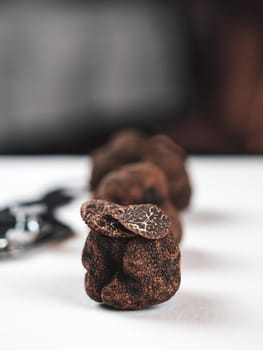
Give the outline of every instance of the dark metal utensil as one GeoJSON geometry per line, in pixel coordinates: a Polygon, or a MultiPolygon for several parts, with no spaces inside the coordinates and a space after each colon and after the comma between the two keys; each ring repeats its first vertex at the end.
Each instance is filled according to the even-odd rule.
{"type": "Polygon", "coordinates": [[[56,219],[55,214],[56,209],[69,203],[77,196],[78,192],[73,189],[56,189],[46,194],[41,198],[39,200],[15,203],[1,210],[0,211],[0,258],[3,257],[13,256],[42,243],[52,241],[65,239],[74,235],[73,230],[67,225],[56,219]]]}

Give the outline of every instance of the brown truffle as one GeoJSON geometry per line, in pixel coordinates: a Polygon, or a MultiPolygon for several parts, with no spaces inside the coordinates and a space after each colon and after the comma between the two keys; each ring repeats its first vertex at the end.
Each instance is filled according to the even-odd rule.
{"type": "Polygon", "coordinates": [[[170,201],[167,180],[162,170],[151,162],[141,162],[122,166],[119,170],[113,171],[107,174],[102,180],[98,186],[94,194],[94,198],[101,199],[116,203],[121,205],[138,204],[146,204],[148,203],[157,205],[165,211],[171,217],[171,229],[174,233],[178,243],[180,242],[182,235],[182,229],[178,213],[170,201]]]}
{"type": "Polygon", "coordinates": [[[180,282],[180,252],[178,246],[170,229],[170,219],[161,209],[154,205],[149,204],[122,206],[102,200],[92,200],[83,204],[81,211],[82,218],[91,229],[85,244],[82,257],[82,262],[87,271],[85,282],[86,293],[97,302],[102,302],[114,308],[123,309],[141,309],[164,302],[173,296],[179,288],[180,282]]]}
{"type": "Polygon", "coordinates": [[[182,210],[189,205],[191,194],[191,188],[189,178],[185,167],[186,155],[182,148],[175,144],[168,136],[160,135],[148,137],[133,130],[122,132],[113,137],[108,144],[97,150],[92,154],[93,166],[91,181],[91,189],[95,190],[105,175],[113,170],[119,169],[123,165],[143,161],[147,161],[155,164],[163,171],[168,181],[170,199],[178,210],[182,210]]]}

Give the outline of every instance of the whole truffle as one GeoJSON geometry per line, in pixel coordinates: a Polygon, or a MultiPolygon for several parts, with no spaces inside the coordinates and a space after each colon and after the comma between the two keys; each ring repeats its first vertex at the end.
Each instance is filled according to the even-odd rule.
{"type": "Polygon", "coordinates": [[[113,170],[119,169],[122,165],[144,161],[150,162],[158,166],[163,172],[167,179],[169,187],[169,195],[172,202],[179,211],[185,208],[189,205],[191,194],[191,187],[185,164],[186,162],[186,155],[182,148],[175,144],[168,136],[160,135],[149,137],[133,130],[129,131],[127,130],[118,134],[111,139],[109,143],[98,149],[92,154],[93,166],[91,178],[91,189],[95,190],[104,176],[113,170]]]}
{"type": "Polygon", "coordinates": [[[148,204],[148,203],[157,205],[165,211],[171,218],[171,230],[174,232],[177,242],[180,242],[182,235],[182,227],[180,221],[179,215],[170,200],[169,193],[169,189],[167,179],[162,170],[151,162],[146,161],[122,166],[118,169],[107,174],[101,181],[94,193],[94,198],[101,199],[116,203],[121,205],[138,204],[148,204]]]}
{"type": "Polygon", "coordinates": [[[82,262],[87,271],[85,282],[86,292],[92,299],[118,309],[130,309],[137,310],[161,303],[171,298],[176,292],[180,285],[180,252],[178,246],[170,229],[170,219],[161,209],[154,205],[149,204],[122,206],[102,200],[92,200],[83,204],[81,210],[81,215],[83,219],[91,229],[85,244],[82,256],[82,262]]]}

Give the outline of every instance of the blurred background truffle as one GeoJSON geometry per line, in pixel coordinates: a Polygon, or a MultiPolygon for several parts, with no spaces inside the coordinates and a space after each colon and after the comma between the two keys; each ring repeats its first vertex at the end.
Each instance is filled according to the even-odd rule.
{"type": "Polygon", "coordinates": [[[139,162],[133,164],[125,165],[114,171],[109,172],[102,180],[98,186],[94,194],[95,198],[117,203],[121,205],[140,204],[154,204],[163,209],[166,214],[170,217],[171,221],[170,229],[178,243],[182,240],[182,227],[179,214],[170,200],[169,188],[167,178],[161,169],[152,163],[148,162],[139,162]]]}
{"type": "MultiPolygon", "coordinates": [[[[186,169],[186,154],[183,149],[172,141],[172,139],[165,135],[157,135],[149,137],[135,130],[125,130],[112,136],[107,143],[97,149],[91,155],[93,164],[91,178],[91,189],[95,190],[102,180],[103,183],[99,191],[106,195],[106,189],[109,185],[109,179],[116,182],[116,172],[113,176],[107,176],[107,181],[103,181],[103,177],[112,171],[117,170],[123,165],[132,163],[143,162],[154,164],[158,167],[155,175],[152,167],[144,167],[141,165],[134,167],[122,168],[122,172],[117,174],[118,179],[123,181],[123,174],[127,176],[127,168],[129,173],[128,178],[131,172],[136,176],[142,178],[142,183],[137,179],[135,187],[139,185],[146,190],[148,185],[146,187],[146,177],[151,184],[155,180],[160,190],[160,177],[158,173],[158,168],[164,173],[168,188],[168,196],[175,207],[179,210],[183,210],[189,205],[192,191],[189,176],[186,169]]],[[[115,190],[115,194],[119,199],[123,201],[119,195],[121,191],[131,199],[128,202],[133,199],[134,193],[128,194],[126,189],[120,188],[115,190]]]]}
{"type": "Polygon", "coordinates": [[[39,0],[34,2],[9,0],[0,4],[0,154],[42,154],[69,153],[86,154],[107,140],[111,133],[125,127],[135,127],[149,134],[166,133],[190,153],[263,153],[263,5],[261,0],[240,1],[196,0],[166,2],[154,0],[130,1],[86,1],[59,0],[55,1],[39,0]]]}

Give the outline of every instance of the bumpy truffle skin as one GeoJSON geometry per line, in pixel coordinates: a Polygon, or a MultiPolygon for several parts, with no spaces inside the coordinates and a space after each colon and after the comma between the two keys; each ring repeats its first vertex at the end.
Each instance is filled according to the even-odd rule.
{"type": "Polygon", "coordinates": [[[165,211],[171,219],[171,231],[173,232],[178,243],[181,241],[182,235],[182,227],[180,221],[179,215],[171,202],[169,198],[168,183],[166,178],[162,170],[152,163],[148,162],[141,162],[122,166],[119,170],[113,171],[106,175],[99,184],[94,194],[94,198],[101,199],[116,203],[121,205],[138,204],[146,204],[148,203],[157,205],[165,211]]]}
{"type": "Polygon", "coordinates": [[[92,156],[93,162],[93,167],[91,179],[91,189],[95,190],[104,176],[113,170],[119,169],[122,165],[139,162],[146,161],[150,162],[156,165],[162,170],[166,177],[169,185],[169,191],[170,199],[178,210],[184,210],[189,204],[191,196],[191,187],[185,164],[186,160],[186,155],[182,148],[175,144],[168,136],[162,135],[158,135],[151,137],[147,137],[139,132],[126,130],[113,137],[108,144],[94,152],[92,156]]]}
{"type": "Polygon", "coordinates": [[[180,252],[169,226],[170,222],[169,218],[156,206],[148,204],[147,205],[113,206],[110,202],[93,200],[84,204],[81,211],[83,219],[91,228],[84,247],[82,258],[83,265],[87,270],[85,282],[86,292],[93,300],[104,303],[114,308],[126,310],[137,310],[161,303],[171,298],[179,288],[180,282],[180,252]],[[96,201],[100,208],[104,205],[105,210],[96,215],[96,201]],[[106,225],[108,234],[104,229],[106,225]],[[101,226],[102,231],[97,227],[101,226]],[[127,232],[128,236],[124,237],[127,232]]]}
{"type": "Polygon", "coordinates": [[[96,150],[91,154],[93,165],[90,186],[91,184],[91,190],[93,190],[97,187],[104,175],[113,170],[118,169],[121,165],[138,161],[140,158],[141,145],[144,139],[144,135],[137,131],[131,129],[129,130],[124,130],[120,132],[113,135],[108,144],[101,147],[96,150]]]}

